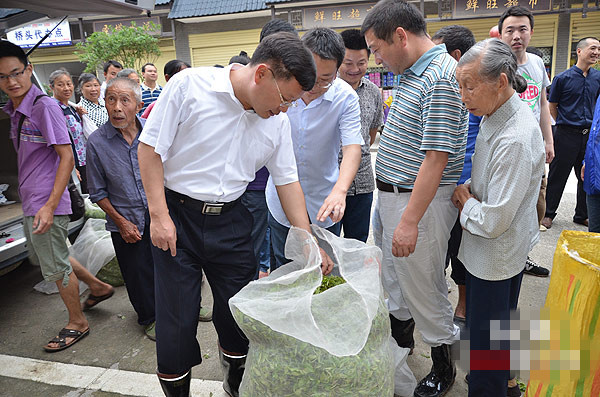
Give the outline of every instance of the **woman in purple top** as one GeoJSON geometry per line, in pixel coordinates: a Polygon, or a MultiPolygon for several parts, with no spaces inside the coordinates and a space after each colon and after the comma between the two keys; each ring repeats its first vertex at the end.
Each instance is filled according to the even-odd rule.
{"type": "Polygon", "coordinates": [[[75,161],[75,165],[81,184],[81,189],[83,193],[88,193],[85,165],[86,167],[86,145],[87,141],[83,132],[83,124],[81,116],[82,112],[86,112],[80,107],[76,107],[69,103],[69,100],[73,94],[74,88],[73,82],[70,73],[62,68],[51,73],[49,77],[49,84],[53,92],[53,96],[57,101],[66,119],[67,129],[69,133],[75,161]]]}

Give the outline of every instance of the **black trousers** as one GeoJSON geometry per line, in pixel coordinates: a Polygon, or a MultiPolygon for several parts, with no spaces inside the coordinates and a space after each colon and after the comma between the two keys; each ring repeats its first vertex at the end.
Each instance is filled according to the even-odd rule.
{"type": "Polygon", "coordinates": [[[507,393],[507,382],[510,378],[510,340],[499,340],[498,336],[491,336],[490,320],[500,320],[500,328],[506,330],[510,328],[510,312],[517,307],[523,271],[509,279],[497,281],[490,281],[477,278],[466,271],[466,323],[470,333],[470,367],[468,397],[505,397],[507,393]],[[490,364],[490,358],[494,360],[500,360],[508,356],[508,360],[498,363],[492,364],[495,368],[482,369],[479,365],[490,364]],[[482,362],[475,362],[473,358],[477,357],[481,359],[481,354],[489,360],[482,362]],[[493,343],[491,339],[495,339],[493,343]]]}
{"type": "Polygon", "coordinates": [[[448,241],[448,247],[446,257],[446,262],[445,267],[447,268],[451,262],[452,266],[451,277],[457,285],[465,285],[466,281],[466,270],[463,263],[457,258],[462,238],[462,227],[460,223],[460,213],[456,222],[451,231],[449,240],[448,241]]]}
{"type": "Polygon", "coordinates": [[[117,259],[123,276],[130,301],[138,316],[138,323],[142,325],[148,325],[155,321],[155,301],[154,278],[154,263],[152,255],[148,213],[146,213],[146,221],[141,240],[135,243],[126,243],[118,232],[112,232],[111,236],[117,259]]]}
{"type": "Polygon", "coordinates": [[[565,126],[557,125],[554,131],[554,139],[555,157],[549,166],[549,170],[546,195],[546,209],[545,216],[554,219],[566,184],[572,168],[574,168],[576,176],[578,180],[577,191],[577,199],[575,213],[573,219],[577,221],[582,221],[588,218],[586,200],[586,194],[583,188],[583,182],[581,178],[581,174],[582,162],[585,156],[585,151],[589,134],[583,134],[565,126]]]}
{"type": "Polygon", "coordinates": [[[165,374],[183,374],[202,361],[196,334],[200,305],[202,269],[210,285],[214,299],[213,314],[213,323],[217,332],[219,344],[224,350],[232,353],[247,354],[248,341],[236,324],[228,305],[229,299],[254,279],[257,265],[251,238],[252,216],[241,202],[218,215],[204,215],[191,201],[167,190],[166,196],[169,213],[177,230],[177,254],[173,258],[170,253],[153,246],[152,250],[155,262],[156,320],[156,340],[158,372],[165,374]]]}

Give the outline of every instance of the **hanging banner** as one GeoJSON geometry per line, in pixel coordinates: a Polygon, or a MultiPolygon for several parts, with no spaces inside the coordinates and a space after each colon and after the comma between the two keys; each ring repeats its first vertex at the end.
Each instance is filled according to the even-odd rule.
{"type": "MultiPolygon", "coordinates": [[[[56,19],[32,24],[7,32],[7,39],[22,48],[31,48],[41,39],[45,36],[47,32],[51,31],[60,20],[56,19]]],[[[41,43],[39,47],[69,46],[72,45],[70,28],[68,20],[65,20],[52,32],[48,38],[41,43]]]]}
{"type": "Polygon", "coordinates": [[[468,18],[486,16],[499,16],[510,7],[517,6],[521,6],[533,12],[543,11],[547,11],[551,10],[551,0],[486,0],[482,1],[476,0],[455,0],[453,15],[454,18],[468,18]]]}

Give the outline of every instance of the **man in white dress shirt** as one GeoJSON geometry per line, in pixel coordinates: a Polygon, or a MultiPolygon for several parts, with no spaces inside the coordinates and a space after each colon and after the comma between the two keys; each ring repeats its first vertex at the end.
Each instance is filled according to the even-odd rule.
{"type": "MultiPolygon", "coordinates": [[[[256,260],[251,239],[252,217],[239,200],[258,169],[266,165],[277,187],[287,218],[297,227],[310,230],[303,193],[299,183],[291,140],[289,119],[281,114],[306,91],[313,87],[316,76],[313,58],[297,36],[287,33],[277,33],[263,40],[247,66],[231,65],[225,68],[201,68],[187,69],[173,76],[157,101],[140,137],[139,162],[151,219],[150,227],[156,276],[156,323],[158,376],[166,396],[188,396],[191,377],[191,368],[202,361],[196,333],[200,299],[201,271],[205,273],[214,297],[213,320],[218,336],[220,356],[224,371],[223,389],[231,396],[237,396],[249,343],[237,326],[228,307],[228,300],[253,279],[256,271],[256,260]]],[[[324,273],[331,271],[332,263],[322,251],[324,273]]]]}
{"type": "MultiPolygon", "coordinates": [[[[339,235],[341,227],[339,223],[343,216],[346,204],[346,195],[360,164],[362,139],[359,97],[354,89],[345,81],[336,78],[338,69],[344,59],[345,45],[340,35],[331,29],[323,28],[309,30],[301,39],[312,53],[317,69],[317,79],[315,84],[287,113],[291,124],[293,145],[300,183],[304,192],[309,217],[312,223],[339,235]],[[344,160],[338,165],[338,157],[341,145],[344,160]]],[[[269,224],[276,268],[288,262],[284,253],[285,242],[291,223],[281,205],[280,197],[275,189],[276,181],[271,176],[267,184],[266,193],[267,205],[269,209],[269,224]]]]}

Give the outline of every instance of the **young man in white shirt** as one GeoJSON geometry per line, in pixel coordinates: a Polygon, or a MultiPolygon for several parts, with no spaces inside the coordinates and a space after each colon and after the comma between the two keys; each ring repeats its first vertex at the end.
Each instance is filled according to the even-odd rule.
{"type": "MultiPolygon", "coordinates": [[[[258,169],[266,165],[276,186],[286,215],[293,225],[310,231],[306,208],[295,165],[289,120],[281,114],[315,84],[316,73],[311,54],[294,34],[278,33],[265,38],[256,49],[248,66],[230,65],[225,68],[196,68],[183,70],[173,77],[158,100],[139,139],[139,164],[151,219],[150,227],[156,278],[156,323],[158,376],[166,396],[188,395],[191,377],[191,368],[202,361],[196,334],[200,297],[200,281],[203,270],[210,284],[214,300],[213,321],[218,335],[220,356],[224,371],[223,389],[231,396],[237,396],[244,369],[248,342],[237,326],[228,307],[228,300],[253,279],[256,271],[256,262],[251,237],[252,217],[239,199],[258,169]]],[[[321,249],[324,274],[329,273],[334,265],[321,249]]]]}
{"type": "Polygon", "coordinates": [[[119,72],[124,68],[118,61],[113,60],[109,60],[104,64],[103,68],[103,72],[105,80],[101,85],[100,99],[104,99],[106,88],[107,82],[116,77],[119,72]]]}
{"type": "MultiPolygon", "coordinates": [[[[362,143],[360,117],[360,108],[358,96],[351,86],[341,79],[336,79],[338,69],[344,59],[345,47],[341,36],[333,30],[325,28],[317,28],[309,31],[302,38],[304,45],[312,52],[317,70],[317,79],[315,84],[287,113],[291,125],[295,159],[298,169],[299,180],[304,192],[309,217],[312,223],[327,229],[335,234],[340,235],[340,221],[344,214],[346,203],[346,195],[358,169],[362,143]],[[342,163],[338,165],[340,146],[343,153],[342,163]]],[[[275,258],[275,269],[288,262],[284,253],[285,243],[291,222],[286,216],[275,188],[274,180],[270,177],[266,190],[267,205],[269,209],[269,226],[271,230],[271,241],[275,258]]]]}

